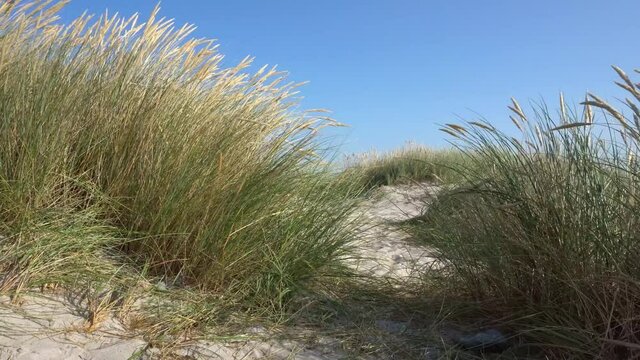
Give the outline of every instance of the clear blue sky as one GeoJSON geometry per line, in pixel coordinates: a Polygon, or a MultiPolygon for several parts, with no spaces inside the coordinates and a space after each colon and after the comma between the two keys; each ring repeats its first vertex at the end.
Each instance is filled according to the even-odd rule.
{"type": "MultiPolygon", "coordinates": [[[[437,130],[439,124],[458,120],[458,116],[471,120],[479,114],[498,125],[508,125],[506,106],[513,95],[523,103],[543,97],[551,104],[555,104],[559,92],[563,91],[568,100],[578,102],[588,89],[611,99],[622,94],[611,84],[616,76],[608,66],[615,63],[628,71],[640,67],[640,0],[599,1],[595,0],[486,0],[383,0],[232,0],[166,0],[161,3],[161,15],[197,25],[196,36],[217,39],[229,64],[249,55],[256,56],[256,65],[275,64],[288,71],[293,81],[311,81],[303,89],[303,106],[310,108],[326,108],[333,111],[333,117],[352,126],[339,134],[347,134],[344,148],[346,152],[394,148],[409,140],[436,146],[445,144],[445,135],[437,130]]],[[[74,0],[62,13],[65,21],[86,10],[97,14],[107,9],[127,15],[139,12],[146,17],[156,1],[108,0],[74,0]]]]}

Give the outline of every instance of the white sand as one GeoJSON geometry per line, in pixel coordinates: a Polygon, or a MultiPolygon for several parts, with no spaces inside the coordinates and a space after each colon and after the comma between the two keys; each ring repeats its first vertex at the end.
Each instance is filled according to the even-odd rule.
{"type": "MultiPolygon", "coordinates": [[[[0,306],[0,360],[29,360],[33,359],[68,360],[149,359],[160,357],[158,352],[150,349],[142,356],[148,344],[143,338],[130,336],[117,320],[110,318],[100,325],[96,331],[86,332],[86,319],[74,312],[74,308],[65,300],[54,296],[46,297],[27,296],[21,305],[12,305],[8,297],[1,297],[0,306]]],[[[188,345],[168,358],[183,356],[186,359],[288,359],[292,356],[297,359],[312,360],[340,357],[334,346],[325,347],[319,346],[309,349],[293,341],[265,341],[249,340],[223,344],[201,341],[188,345]]]]}
{"type": "MultiPolygon", "coordinates": [[[[143,338],[131,336],[114,318],[107,319],[94,333],[85,331],[86,319],[76,312],[70,303],[62,298],[26,296],[20,305],[12,305],[8,297],[0,297],[0,360],[61,359],[140,359],[137,355],[149,346],[143,338]]],[[[349,265],[366,275],[402,280],[411,280],[415,267],[429,266],[434,261],[428,257],[428,250],[407,243],[408,235],[391,223],[407,219],[419,214],[425,203],[425,192],[435,193],[438,188],[422,184],[381,188],[375,198],[366,201],[357,215],[367,220],[368,226],[361,231],[362,236],[357,245],[357,252],[360,258],[350,260],[349,265]]],[[[327,338],[310,348],[295,341],[250,341],[220,344],[201,341],[186,347],[176,355],[199,359],[300,359],[304,360],[337,359],[346,357],[339,349],[339,341],[327,338]]],[[[154,358],[154,353],[151,349],[142,359],[154,358]]]]}
{"type": "Polygon", "coordinates": [[[88,333],[84,330],[86,322],[84,318],[75,312],[72,306],[60,299],[42,297],[28,296],[21,305],[12,305],[8,297],[3,297],[0,301],[1,334],[0,339],[0,359],[127,359],[138,350],[143,348],[147,345],[143,340],[127,338],[126,332],[114,319],[108,319],[102,324],[99,331],[88,333]]]}
{"type": "MultiPolygon", "coordinates": [[[[66,300],[54,297],[44,297],[27,296],[21,305],[12,305],[8,297],[3,297],[0,302],[0,360],[52,359],[72,360],[145,359],[160,357],[159,353],[151,349],[141,356],[148,344],[143,338],[129,336],[124,328],[113,318],[107,319],[96,331],[88,333],[85,329],[86,320],[74,311],[66,300]]],[[[287,359],[294,355],[296,359],[316,360],[339,356],[334,347],[307,349],[302,345],[292,341],[260,341],[251,340],[225,344],[219,344],[202,341],[186,346],[169,358],[181,356],[185,358],[206,359],[287,359]]]]}
{"type": "Polygon", "coordinates": [[[361,258],[351,261],[351,266],[365,275],[380,277],[403,281],[412,280],[421,268],[433,265],[434,259],[428,256],[430,250],[412,244],[409,235],[393,223],[395,223],[418,216],[433,198],[440,188],[427,184],[411,184],[413,185],[384,186],[379,189],[372,199],[366,201],[361,208],[361,212],[355,215],[363,217],[366,223],[356,247],[357,254],[361,258]]]}

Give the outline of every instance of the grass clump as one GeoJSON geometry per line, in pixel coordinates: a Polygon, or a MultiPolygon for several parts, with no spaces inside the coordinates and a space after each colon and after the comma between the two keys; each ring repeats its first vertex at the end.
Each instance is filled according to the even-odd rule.
{"type": "Polygon", "coordinates": [[[432,246],[443,268],[428,275],[429,284],[456,301],[445,302],[451,315],[473,314],[491,318],[491,324],[522,336],[527,343],[541,345],[549,357],[625,359],[639,356],[640,324],[637,316],[640,303],[640,266],[638,261],[640,213],[640,167],[637,158],[640,142],[640,90],[621,69],[615,68],[621,79],[619,85],[631,95],[623,101],[629,114],[625,114],[597,96],[589,94],[580,111],[569,109],[562,98],[556,115],[542,105],[529,117],[514,100],[512,120],[522,135],[517,139],[485,122],[470,122],[463,126],[451,124],[442,129],[455,138],[458,146],[471,157],[472,165],[465,170],[466,183],[442,194],[422,218],[421,225],[413,229],[421,239],[432,246]]]}
{"type": "Polygon", "coordinates": [[[0,259],[14,259],[25,276],[11,280],[15,286],[35,277],[46,283],[53,267],[67,274],[79,274],[118,254],[118,260],[148,270],[150,274],[247,309],[282,309],[289,300],[321,275],[334,271],[350,237],[346,214],[353,204],[334,188],[345,182],[332,182],[317,138],[319,129],[336,124],[320,114],[296,111],[295,84],[285,83],[285,75],[265,66],[254,73],[249,72],[250,58],[231,68],[222,67],[222,57],[211,40],[189,38],[194,26],[175,27],[171,20],[157,18],[157,8],[146,22],[140,23],[137,15],[127,19],[106,14],[96,19],[84,14],[67,25],[57,23],[57,13],[65,2],[35,1],[24,3],[4,2],[0,9],[0,199],[0,227],[4,233],[0,259]],[[49,256],[45,265],[38,265],[43,255],[49,256]]]}
{"type": "Polygon", "coordinates": [[[432,149],[424,146],[413,144],[408,144],[403,147],[387,153],[379,153],[374,151],[350,156],[345,159],[346,172],[358,178],[364,188],[374,188],[379,186],[400,184],[404,183],[429,181],[434,182],[449,182],[457,180],[459,175],[456,170],[457,165],[464,163],[464,155],[456,149],[432,149]]]}

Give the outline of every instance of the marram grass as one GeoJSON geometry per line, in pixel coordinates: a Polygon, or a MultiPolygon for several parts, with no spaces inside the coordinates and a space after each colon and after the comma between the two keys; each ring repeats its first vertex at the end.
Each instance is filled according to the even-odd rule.
{"type": "Polygon", "coordinates": [[[511,335],[521,336],[524,343],[543,347],[546,357],[557,358],[624,359],[637,357],[640,352],[640,323],[638,316],[640,297],[639,227],[640,223],[640,168],[637,157],[640,146],[640,90],[621,69],[615,68],[621,79],[618,84],[630,95],[621,103],[627,109],[623,112],[591,93],[579,111],[569,108],[561,96],[559,110],[555,114],[542,105],[530,116],[514,101],[512,119],[521,136],[513,137],[484,122],[445,126],[443,130],[453,136],[461,150],[469,155],[472,165],[464,171],[467,181],[455,189],[444,192],[422,218],[421,225],[413,228],[417,236],[435,248],[435,254],[444,268],[425,275],[431,290],[443,291],[449,299],[445,314],[469,316],[470,307],[491,320],[489,325],[501,327],[511,335]]]}
{"type": "Polygon", "coordinates": [[[379,153],[375,151],[348,156],[344,161],[345,172],[359,181],[364,188],[372,188],[384,185],[393,185],[412,182],[432,182],[436,183],[453,182],[459,180],[460,175],[456,169],[465,163],[465,158],[463,153],[454,148],[434,149],[410,143],[400,148],[386,153],[379,153]]]}
{"type": "Polygon", "coordinates": [[[3,272],[13,274],[2,283],[4,290],[54,281],[73,283],[81,276],[105,276],[123,269],[117,262],[177,285],[250,309],[279,309],[320,275],[332,273],[350,240],[347,214],[353,205],[341,188],[345,182],[334,182],[323,159],[326,155],[317,140],[320,128],[337,125],[321,113],[296,111],[295,84],[286,83],[285,75],[267,67],[251,72],[249,59],[227,69],[211,40],[191,38],[192,26],[176,27],[171,20],[157,18],[157,8],[144,23],[134,17],[82,15],[67,25],[59,23],[56,14],[65,2],[35,1],[27,2],[3,2],[0,11],[0,198],[0,228],[5,236],[0,245],[3,272]],[[105,257],[116,264],[102,266],[105,257]]]}

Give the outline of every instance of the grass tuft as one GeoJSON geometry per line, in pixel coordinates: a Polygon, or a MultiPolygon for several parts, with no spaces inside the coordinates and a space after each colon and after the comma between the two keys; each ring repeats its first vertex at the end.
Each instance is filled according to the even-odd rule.
{"type": "Polygon", "coordinates": [[[520,138],[515,138],[487,124],[469,124],[464,127],[445,127],[457,136],[456,144],[469,156],[471,164],[464,171],[466,181],[454,189],[443,192],[413,230],[420,239],[434,248],[443,268],[426,276],[429,285],[448,296],[447,312],[462,319],[472,316],[491,319],[488,323],[520,336],[529,344],[541,345],[550,358],[591,358],[624,359],[639,356],[640,324],[637,317],[640,301],[640,267],[638,257],[640,215],[640,166],[636,159],[640,148],[639,93],[637,86],[621,70],[615,68],[623,82],[618,84],[631,96],[622,103],[627,112],[620,111],[595,95],[589,95],[579,111],[570,109],[561,97],[560,110],[555,114],[542,105],[528,116],[514,100],[512,120],[520,131],[520,138]]]}
{"type": "Polygon", "coordinates": [[[337,124],[320,113],[297,111],[296,84],[287,83],[285,74],[273,68],[250,69],[251,58],[229,68],[222,67],[222,58],[212,40],[190,38],[194,26],[177,27],[173,21],[158,17],[158,7],[144,23],[137,17],[81,15],[68,25],[58,23],[57,14],[65,2],[4,2],[0,8],[0,200],[0,230],[5,237],[0,244],[4,290],[14,290],[55,281],[71,286],[80,279],[110,278],[127,268],[184,288],[188,294],[205,294],[205,308],[212,299],[250,311],[280,313],[294,296],[319,278],[339,268],[338,262],[351,238],[347,214],[354,205],[340,183],[333,182],[328,165],[321,160],[328,155],[320,145],[318,129],[337,124]]]}

